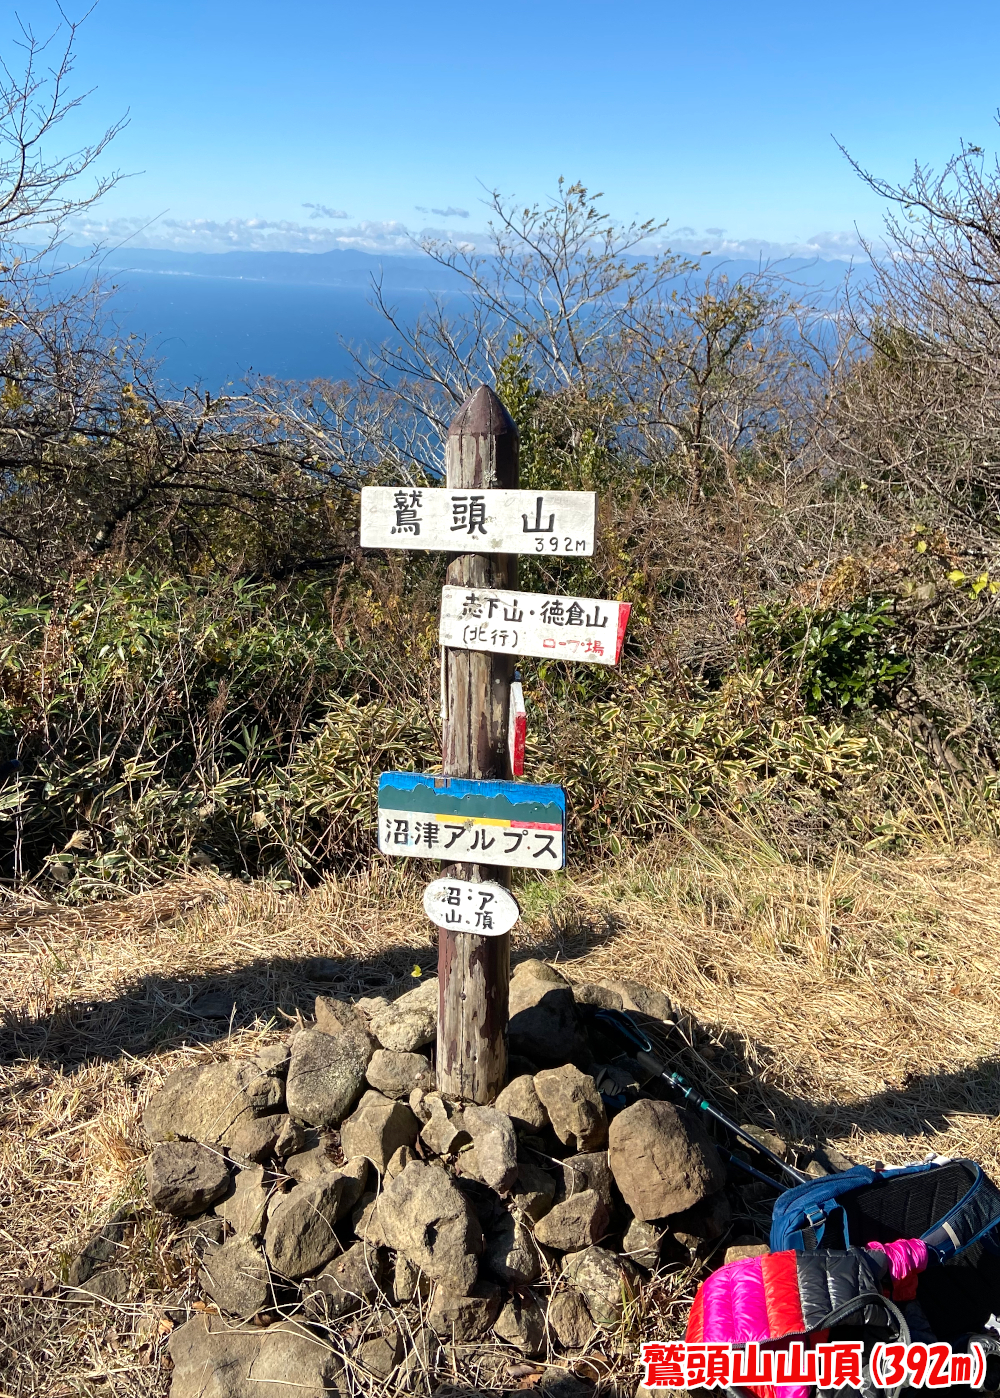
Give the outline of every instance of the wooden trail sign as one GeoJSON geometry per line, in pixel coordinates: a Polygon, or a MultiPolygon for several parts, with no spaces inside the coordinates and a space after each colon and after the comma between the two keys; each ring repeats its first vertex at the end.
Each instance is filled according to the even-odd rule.
{"type": "Polygon", "coordinates": [[[380,775],[378,799],[378,835],[380,852],[393,856],[487,863],[494,866],[554,870],[565,866],[565,794],[559,786],[505,782],[472,781],[421,774],[391,772],[380,775]]]}
{"type": "Polygon", "coordinates": [[[442,589],[439,635],[441,645],[482,651],[562,659],[609,665],[618,664],[632,604],[588,599],[447,586],[442,589]]]}
{"type": "Polygon", "coordinates": [[[526,710],[521,682],[516,679],[510,686],[508,745],[511,774],[516,777],[523,776],[526,738],[526,710]]]}
{"type": "Polygon", "coordinates": [[[490,487],[490,481],[460,483],[463,488],[451,488],[453,483],[449,475],[449,488],[363,487],[361,494],[361,524],[360,539],[361,547],[477,553],[592,556],[594,550],[596,501],[594,492],[526,491],[490,487]]]}
{"type": "MultiPolygon", "coordinates": [[[[506,1083],[506,1044],[510,966],[510,935],[489,937],[442,928],[438,938],[439,1012],[436,1065],[437,1088],[447,1096],[483,1104],[491,1101],[506,1083]]],[[[445,647],[442,651],[444,713],[441,770],[450,776],[471,779],[503,779],[510,775],[507,747],[510,690],[515,660],[510,656],[445,647]]],[[[484,385],[467,399],[452,422],[445,446],[446,488],[461,493],[516,490],[518,483],[518,430],[496,395],[484,385]]],[[[465,545],[467,551],[454,558],[446,571],[449,585],[517,589],[517,556],[513,553],[483,553],[465,545]]],[[[479,860],[451,867],[443,872],[473,882],[490,881],[509,888],[509,870],[482,856],[479,860]]]]}
{"type": "Polygon", "coordinates": [[[428,885],[423,895],[423,907],[428,917],[439,927],[490,936],[500,936],[508,933],[519,919],[520,909],[512,895],[498,884],[491,882],[473,883],[459,879],[440,878],[428,885]]]}

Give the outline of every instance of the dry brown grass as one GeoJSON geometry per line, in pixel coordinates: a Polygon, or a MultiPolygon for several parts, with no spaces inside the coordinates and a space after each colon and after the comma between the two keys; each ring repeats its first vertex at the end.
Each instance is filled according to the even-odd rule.
{"type": "MultiPolygon", "coordinates": [[[[856,1158],[900,1163],[933,1151],[971,1154],[1000,1177],[997,969],[1000,964],[1000,853],[994,845],[931,846],[898,858],[841,854],[829,865],[792,864],[745,830],[705,844],[681,834],[602,871],[526,885],[515,955],[543,955],[563,963],[573,977],[627,976],[666,990],[686,1013],[691,1042],[678,1066],[741,1118],[773,1125],[798,1142],[834,1141],[856,1158]]],[[[0,976],[6,1014],[0,1141],[0,1292],[5,1298],[6,1341],[0,1338],[0,1395],[117,1394],[147,1398],[166,1389],[159,1348],[141,1327],[162,1317],[165,1296],[183,1310],[194,1298],[190,1274],[178,1273],[160,1223],[142,1221],[122,1244],[134,1280],[132,1297],[116,1310],[68,1303],[53,1287],[88,1234],[124,1203],[142,1199],[140,1107],[166,1071],[185,1060],[250,1052],[308,1009],[315,993],[365,993],[433,964],[434,952],[412,870],[379,866],[363,879],[327,883],[305,898],[208,877],[194,877],[84,913],[13,901],[0,907],[0,976]],[[203,1016],[219,1009],[206,996],[233,1006],[228,1020],[203,1016]]]]}

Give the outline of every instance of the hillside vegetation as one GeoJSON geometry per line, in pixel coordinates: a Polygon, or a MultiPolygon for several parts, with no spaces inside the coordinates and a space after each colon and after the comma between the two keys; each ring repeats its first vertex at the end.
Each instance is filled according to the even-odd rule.
{"type": "Polygon", "coordinates": [[[440,481],[443,434],[463,398],[481,380],[495,386],[520,427],[522,484],[598,491],[601,541],[593,560],[521,560],[521,587],[629,599],[634,615],[622,667],[612,674],[554,662],[525,663],[530,777],[567,787],[577,864],[699,819],[753,826],[793,859],[839,846],[892,849],[929,830],[992,832],[997,765],[998,626],[997,301],[1000,261],[997,173],[966,152],[937,181],[887,193],[912,215],[887,225],[890,249],[861,290],[812,305],[772,269],[732,283],[669,254],[639,255],[663,227],[615,227],[585,188],[562,186],[552,206],[517,210],[495,200],[492,257],[427,246],[466,281],[469,308],[457,320],[444,303],[408,329],[384,302],[388,339],[351,384],[252,382],[227,395],[165,395],[140,347],[101,332],[99,293],[56,306],[41,272],[8,271],[0,427],[5,466],[0,554],[0,876],[72,899],[144,887],[193,863],[243,878],[264,875],[300,887],[369,859],[376,774],[387,766],[433,769],[439,751],[435,614],[444,558],[362,553],[355,542],[361,484],[440,481]]]}

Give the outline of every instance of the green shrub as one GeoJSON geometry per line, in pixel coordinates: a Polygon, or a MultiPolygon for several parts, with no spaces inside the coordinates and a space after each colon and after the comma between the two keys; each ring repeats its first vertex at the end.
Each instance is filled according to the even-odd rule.
{"type": "Polygon", "coordinates": [[[893,598],[868,596],[843,607],[816,608],[770,604],[751,609],[746,623],[749,640],[748,663],[751,670],[770,663],[796,684],[809,713],[831,708],[843,711],[889,702],[910,670],[910,662],[898,647],[893,598]]]}

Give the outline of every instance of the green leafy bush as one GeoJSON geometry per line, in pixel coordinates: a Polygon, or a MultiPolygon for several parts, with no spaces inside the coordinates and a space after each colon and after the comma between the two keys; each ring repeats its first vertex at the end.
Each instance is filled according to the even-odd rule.
{"type": "Polygon", "coordinates": [[[868,596],[842,607],[817,608],[769,604],[752,609],[746,623],[750,642],[748,658],[750,669],[770,664],[795,682],[809,713],[831,708],[845,711],[857,707],[882,704],[890,700],[910,670],[910,662],[898,647],[893,598],[868,596]]]}

